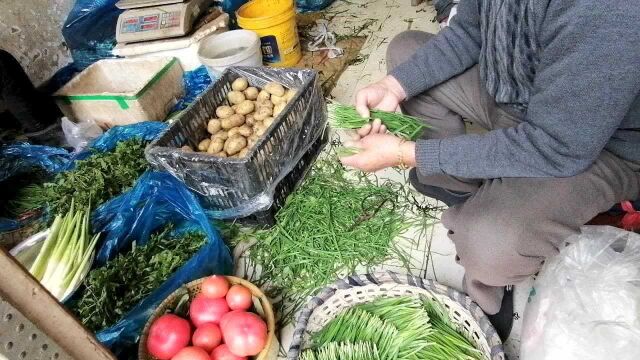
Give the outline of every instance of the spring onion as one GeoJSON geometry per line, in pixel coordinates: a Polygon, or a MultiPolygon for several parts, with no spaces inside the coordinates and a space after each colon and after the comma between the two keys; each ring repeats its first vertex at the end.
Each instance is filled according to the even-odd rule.
{"type": "Polygon", "coordinates": [[[328,105],[328,117],[331,124],[334,128],[351,129],[358,129],[365,125],[374,119],[380,119],[382,122],[392,134],[402,137],[408,140],[416,140],[422,133],[424,129],[428,127],[422,119],[415,117],[393,112],[388,112],[377,110],[370,110],[370,118],[362,118],[354,107],[333,102],[328,105]]]}
{"type": "Polygon", "coordinates": [[[82,210],[75,210],[72,202],[69,212],[63,216],[59,215],[55,217],[49,233],[29,271],[58,300],[62,300],[69,296],[81,283],[91,264],[99,234],[92,237],[89,230],[89,223],[90,209],[82,210]]]}

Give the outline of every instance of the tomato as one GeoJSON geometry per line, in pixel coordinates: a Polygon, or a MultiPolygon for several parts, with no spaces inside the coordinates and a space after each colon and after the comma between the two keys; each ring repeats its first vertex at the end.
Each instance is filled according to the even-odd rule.
{"type": "Polygon", "coordinates": [[[210,323],[206,323],[198,327],[193,334],[192,338],[192,342],[194,346],[200,347],[208,352],[210,352],[222,342],[222,336],[220,328],[216,324],[210,323]]]}
{"type": "Polygon", "coordinates": [[[238,356],[254,356],[260,353],[266,345],[268,333],[267,326],[263,319],[259,316],[253,313],[239,311],[235,311],[224,318],[224,324],[221,328],[224,341],[232,353],[238,356]]]}
{"type": "Polygon", "coordinates": [[[246,310],[250,309],[253,303],[252,294],[249,289],[241,285],[233,285],[229,290],[226,295],[226,300],[231,310],[246,310]]]}
{"type": "Polygon", "coordinates": [[[235,314],[243,312],[245,312],[246,311],[238,310],[234,310],[224,315],[220,320],[219,325],[220,329],[221,329],[226,326],[226,324],[234,315],[235,314]]]}
{"type": "Polygon", "coordinates": [[[204,280],[201,285],[201,295],[210,298],[221,298],[225,297],[229,289],[229,283],[225,277],[221,275],[214,275],[204,280]]]}
{"type": "Polygon", "coordinates": [[[207,351],[201,348],[193,346],[189,346],[191,347],[186,347],[179,351],[175,356],[170,359],[172,360],[209,360],[211,359],[207,351]]]}
{"type": "Polygon", "coordinates": [[[222,344],[214,349],[211,355],[211,360],[246,360],[249,358],[245,357],[237,356],[230,352],[226,344],[222,344]]]}
{"type": "Polygon", "coordinates": [[[203,323],[211,323],[218,324],[222,316],[230,311],[226,301],[224,298],[213,299],[198,295],[192,301],[190,305],[189,314],[192,322],[196,327],[200,327],[203,323]]]}
{"type": "Polygon", "coordinates": [[[160,317],[154,321],[150,328],[147,340],[147,351],[153,356],[161,360],[167,360],[171,358],[182,349],[188,345],[191,338],[191,327],[188,321],[173,314],[167,314],[160,317]]]}

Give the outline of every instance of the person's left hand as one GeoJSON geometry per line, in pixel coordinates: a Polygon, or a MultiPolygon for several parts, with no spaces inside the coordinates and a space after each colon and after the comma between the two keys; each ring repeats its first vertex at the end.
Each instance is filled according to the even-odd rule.
{"type": "Polygon", "coordinates": [[[380,120],[375,120],[374,122],[365,126],[358,131],[354,141],[348,143],[345,145],[358,149],[358,153],[351,156],[341,158],[342,164],[367,172],[375,172],[387,168],[401,165],[401,161],[407,166],[415,166],[415,143],[411,142],[406,142],[395,136],[387,133],[387,128],[380,124],[380,120]]]}

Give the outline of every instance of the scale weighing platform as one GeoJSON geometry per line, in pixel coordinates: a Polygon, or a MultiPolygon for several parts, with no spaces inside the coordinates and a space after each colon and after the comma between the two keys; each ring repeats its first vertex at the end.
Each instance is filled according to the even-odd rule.
{"type": "Polygon", "coordinates": [[[128,43],[176,37],[184,36],[190,32],[194,23],[203,12],[213,5],[213,0],[121,0],[115,5],[119,8],[127,10],[118,17],[116,36],[117,43],[128,43]]]}

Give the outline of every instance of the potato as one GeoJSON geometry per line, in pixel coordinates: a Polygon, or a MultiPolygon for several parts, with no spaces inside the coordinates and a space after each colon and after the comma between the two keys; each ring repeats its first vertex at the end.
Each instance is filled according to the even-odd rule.
{"type": "Polygon", "coordinates": [[[247,140],[247,148],[249,148],[253,147],[258,140],[259,138],[256,134],[252,134],[247,140]]]}
{"type": "Polygon", "coordinates": [[[239,158],[242,158],[247,156],[249,152],[249,148],[244,147],[246,148],[243,149],[237,154],[239,158]]]}
{"type": "Polygon", "coordinates": [[[275,105],[281,104],[282,103],[286,103],[286,99],[284,97],[276,96],[277,95],[272,95],[271,98],[271,102],[275,105]]]}
{"type": "Polygon", "coordinates": [[[228,132],[224,130],[222,130],[211,136],[211,140],[216,140],[214,139],[219,138],[223,140],[227,140],[229,136],[228,137],[228,132]]]}
{"type": "Polygon", "coordinates": [[[229,98],[230,103],[237,105],[245,101],[245,97],[243,93],[239,91],[232,91],[227,94],[228,100],[229,98]]]}
{"type": "Polygon", "coordinates": [[[263,124],[259,124],[261,125],[256,125],[253,130],[254,130],[254,133],[258,136],[263,136],[267,129],[263,124]]]}
{"type": "Polygon", "coordinates": [[[232,105],[231,107],[234,112],[234,113],[238,113],[237,112],[238,105],[232,105]]]}
{"type": "Polygon", "coordinates": [[[238,109],[236,111],[237,113],[242,115],[246,115],[254,111],[255,107],[254,102],[250,100],[244,100],[243,102],[238,105],[238,109]]]}
{"type": "Polygon", "coordinates": [[[284,87],[280,84],[275,82],[272,82],[268,84],[263,88],[270,94],[282,97],[285,93],[285,91],[284,87]]]}
{"type": "Polygon", "coordinates": [[[256,109],[259,108],[264,107],[272,109],[274,106],[273,102],[272,102],[269,100],[265,100],[261,101],[256,101],[256,109]]]}
{"type": "Polygon", "coordinates": [[[245,98],[249,100],[256,100],[258,97],[259,91],[257,88],[253,87],[249,87],[244,90],[244,92],[245,98]]]}
{"type": "Polygon", "coordinates": [[[213,155],[216,155],[214,156],[220,157],[227,158],[228,156],[226,152],[222,151],[213,155]]]}
{"type": "Polygon", "coordinates": [[[233,91],[243,91],[248,88],[248,83],[247,79],[243,78],[239,78],[235,80],[234,80],[231,86],[233,91]]]}
{"type": "Polygon", "coordinates": [[[188,145],[185,145],[181,147],[181,150],[187,152],[194,152],[193,148],[192,147],[188,145]]]}
{"type": "Polygon", "coordinates": [[[261,90],[258,95],[257,100],[257,101],[261,102],[260,101],[270,100],[270,96],[272,96],[265,90],[261,90]]]}
{"type": "Polygon", "coordinates": [[[282,112],[287,104],[285,103],[280,103],[282,104],[275,105],[273,111],[273,116],[276,117],[282,112]]]}
{"type": "Polygon", "coordinates": [[[238,129],[238,133],[243,136],[246,137],[252,136],[253,132],[252,128],[248,125],[246,125],[246,124],[242,126],[234,129],[238,129]]]}
{"type": "Polygon", "coordinates": [[[294,89],[287,89],[285,93],[284,97],[287,103],[291,101],[295,96],[297,93],[298,92],[294,89]]]}
{"type": "Polygon", "coordinates": [[[252,114],[250,114],[245,116],[245,124],[253,127],[256,122],[252,114]]]}
{"type": "Polygon", "coordinates": [[[226,130],[243,125],[245,121],[244,116],[240,114],[235,114],[230,117],[222,120],[221,124],[222,128],[226,130]]]}
{"type": "Polygon", "coordinates": [[[234,137],[234,136],[239,134],[239,131],[240,127],[234,127],[228,131],[228,136],[229,138],[234,137]]]}
{"type": "Polygon", "coordinates": [[[255,120],[260,121],[262,121],[268,117],[270,117],[272,115],[272,111],[270,108],[266,107],[260,107],[254,114],[253,116],[255,120]]]}
{"type": "Polygon", "coordinates": [[[211,135],[215,134],[219,131],[221,130],[221,121],[218,119],[210,119],[207,125],[207,130],[211,135]]]}
{"type": "Polygon", "coordinates": [[[263,125],[267,128],[269,128],[274,121],[276,119],[273,117],[268,117],[263,121],[263,125]]]}
{"type": "Polygon", "coordinates": [[[221,119],[225,119],[231,116],[235,113],[233,109],[231,107],[224,105],[226,106],[221,106],[216,109],[216,113],[217,117],[221,119]]]}
{"type": "Polygon", "coordinates": [[[242,149],[246,147],[247,143],[247,139],[242,136],[238,135],[235,136],[230,138],[225,142],[224,149],[224,151],[229,155],[234,155],[241,151],[242,149]]]}
{"type": "Polygon", "coordinates": [[[203,152],[207,150],[211,142],[211,140],[207,138],[207,139],[202,140],[198,145],[198,150],[203,152]]]}
{"type": "Polygon", "coordinates": [[[207,150],[207,153],[214,154],[218,153],[222,150],[224,146],[225,140],[224,140],[220,138],[217,138],[212,140],[207,150]]]}

